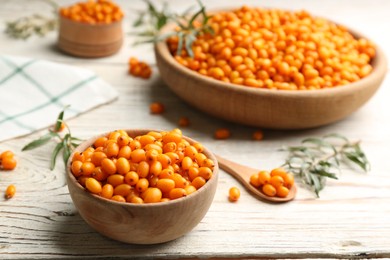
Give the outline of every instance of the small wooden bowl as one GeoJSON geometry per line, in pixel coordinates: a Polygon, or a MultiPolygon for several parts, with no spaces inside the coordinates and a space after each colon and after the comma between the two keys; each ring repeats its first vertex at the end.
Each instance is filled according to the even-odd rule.
{"type": "MultiPolygon", "coordinates": [[[[183,66],[176,61],[169,51],[166,42],[160,42],[155,45],[155,54],[160,75],[167,85],[181,98],[191,105],[208,114],[230,121],[252,126],[277,129],[301,129],[322,126],[343,119],[359,108],[370,99],[379,87],[386,73],[386,58],[379,46],[376,50],[376,57],[372,60],[373,71],[369,76],[348,85],[326,89],[307,91],[297,91],[258,89],[227,83],[204,76],[183,66]]],[[[165,33],[173,28],[168,25],[161,33],[165,33]]],[[[354,36],[363,37],[358,33],[352,32],[354,36]]]]}
{"type": "Polygon", "coordinates": [[[59,32],[58,45],[61,50],[76,57],[94,58],[108,56],[117,53],[121,47],[123,42],[122,21],[119,21],[108,24],[97,24],[93,25],[79,22],[75,22],[60,15],[59,22],[59,32]]]}
{"type": "MultiPolygon", "coordinates": [[[[195,192],[183,198],[166,202],[147,204],[136,204],[116,202],[90,193],[82,186],[78,182],[71,172],[70,168],[71,158],[68,162],[66,170],[66,174],[68,187],[73,202],[83,219],[93,228],[100,233],[110,238],[127,243],[136,244],[155,244],[170,241],[182,236],[193,229],[203,218],[211,205],[216,191],[218,179],[218,164],[216,159],[212,153],[206,148],[204,148],[205,155],[213,160],[215,165],[212,178],[201,188],[195,192]]],[[[83,151],[92,145],[97,138],[107,134],[104,134],[85,141],[75,149],[74,153],[83,151]]],[[[144,130],[127,130],[128,134],[133,137],[144,134],[152,130],[144,130]]],[[[187,137],[184,138],[191,143],[196,142],[187,137]]]]}

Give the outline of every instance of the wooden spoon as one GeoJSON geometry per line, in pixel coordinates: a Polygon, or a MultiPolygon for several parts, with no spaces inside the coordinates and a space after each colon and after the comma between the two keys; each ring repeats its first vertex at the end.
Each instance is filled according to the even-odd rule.
{"type": "Polygon", "coordinates": [[[286,202],[294,199],[296,194],[296,187],[294,184],[289,193],[287,197],[283,198],[277,197],[272,197],[268,196],[263,193],[258,189],[251,185],[249,181],[252,174],[259,172],[259,170],[252,168],[230,161],[219,156],[215,155],[218,161],[219,167],[226,172],[234,177],[254,196],[260,199],[269,201],[274,202],[286,202]]]}

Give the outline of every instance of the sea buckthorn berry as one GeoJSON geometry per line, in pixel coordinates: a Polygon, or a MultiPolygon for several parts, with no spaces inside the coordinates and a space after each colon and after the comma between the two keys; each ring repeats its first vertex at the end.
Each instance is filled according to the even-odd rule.
{"type": "Polygon", "coordinates": [[[120,135],[117,140],[117,145],[118,143],[119,147],[122,147],[128,145],[130,141],[130,137],[127,135],[120,135]]]}
{"type": "Polygon", "coordinates": [[[214,134],[215,139],[225,139],[229,138],[231,134],[229,129],[225,128],[219,128],[221,129],[217,129],[214,134]]]}
{"type": "Polygon", "coordinates": [[[15,158],[13,157],[8,157],[10,156],[2,158],[0,162],[0,166],[1,166],[3,170],[12,170],[16,168],[17,164],[17,162],[15,158]]]}
{"type": "Polygon", "coordinates": [[[79,176],[83,173],[82,172],[81,168],[83,164],[83,162],[81,161],[75,160],[77,161],[73,161],[71,165],[71,170],[74,176],[78,177],[79,176]]]}
{"type": "Polygon", "coordinates": [[[287,173],[283,168],[276,168],[272,170],[271,173],[271,177],[274,176],[280,176],[284,179],[286,177],[287,173]]]}
{"type": "Polygon", "coordinates": [[[181,133],[175,132],[172,132],[165,134],[162,138],[163,143],[166,144],[170,142],[175,142],[173,143],[179,144],[181,142],[182,138],[182,137],[181,133]]]}
{"type": "Polygon", "coordinates": [[[199,173],[199,168],[194,166],[194,163],[193,166],[192,166],[189,168],[187,173],[188,175],[189,180],[192,181],[197,177],[198,177],[199,173]]]}
{"type": "Polygon", "coordinates": [[[233,187],[229,189],[229,200],[233,202],[237,201],[240,197],[240,191],[237,187],[233,187]]]}
{"type": "Polygon", "coordinates": [[[141,193],[145,191],[146,191],[146,190],[149,186],[149,181],[145,178],[140,178],[136,185],[136,187],[135,187],[138,192],[141,193]]]}
{"type": "Polygon", "coordinates": [[[291,189],[294,184],[294,178],[293,174],[289,173],[288,172],[284,178],[284,186],[288,188],[289,189],[291,189]]]}
{"type": "Polygon", "coordinates": [[[258,180],[260,184],[260,185],[264,185],[270,182],[271,176],[269,172],[267,171],[260,171],[258,174],[258,180]]]}
{"type": "Polygon", "coordinates": [[[196,189],[193,185],[188,185],[184,188],[185,190],[187,195],[189,195],[197,191],[197,187],[196,189]]]}
{"type": "Polygon", "coordinates": [[[8,150],[3,152],[0,154],[0,161],[5,158],[12,158],[14,157],[14,153],[12,151],[8,150]]]}
{"type": "Polygon", "coordinates": [[[114,188],[114,195],[120,195],[124,197],[128,196],[130,192],[130,190],[133,188],[128,184],[124,183],[119,185],[114,188]]]}
{"type": "Polygon", "coordinates": [[[134,171],[128,171],[130,172],[126,173],[125,178],[125,182],[130,185],[132,186],[136,185],[139,179],[139,175],[134,171]]]}
{"type": "Polygon", "coordinates": [[[162,178],[164,179],[159,179],[157,182],[156,187],[160,189],[163,193],[169,193],[174,187],[175,189],[175,184],[174,180],[166,178],[162,178]]]}
{"type": "Polygon", "coordinates": [[[126,200],[123,196],[119,195],[114,195],[111,199],[111,200],[119,202],[126,202],[126,200]]]}
{"type": "Polygon", "coordinates": [[[144,199],[144,203],[153,203],[160,202],[162,198],[162,193],[160,189],[156,188],[148,188],[145,192],[144,199]]]}
{"type": "Polygon", "coordinates": [[[251,174],[250,181],[250,182],[252,185],[253,186],[257,188],[258,188],[262,185],[261,184],[259,180],[259,174],[253,174],[252,176],[251,174]]]}
{"type": "Polygon", "coordinates": [[[188,117],[181,117],[178,122],[178,125],[181,127],[186,127],[190,125],[190,121],[188,117]]]}
{"type": "Polygon", "coordinates": [[[199,170],[198,175],[202,177],[206,180],[208,180],[212,177],[212,173],[213,174],[211,169],[207,167],[200,167],[199,170]]]}
{"type": "Polygon", "coordinates": [[[106,184],[102,187],[101,196],[107,199],[111,199],[114,193],[114,189],[112,185],[110,184],[106,184]]]}
{"type": "Polygon", "coordinates": [[[124,183],[124,176],[119,174],[115,174],[108,176],[107,181],[107,183],[111,184],[114,188],[119,185],[124,183]]]}
{"type": "Polygon", "coordinates": [[[270,184],[266,184],[262,186],[262,189],[263,193],[267,195],[267,196],[274,197],[276,194],[276,188],[270,184]]]}
{"type": "Polygon", "coordinates": [[[141,143],[141,147],[143,147],[149,144],[151,144],[155,142],[156,140],[156,138],[154,136],[150,135],[144,135],[140,137],[139,142],[141,143]]]}
{"type": "Polygon", "coordinates": [[[175,173],[171,175],[170,178],[171,179],[175,182],[175,187],[178,188],[184,188],[186,186],[187,182],[180,174],[176,173],[175,173]]]}
{"type": "Polygon", "coordinates": [[[8,186],[5,192],[5,197],[6,199],[10,199],[10,198],[14,197],[14,196],[16,192],[16,188],[15,186],[11,184],[11,185],[8,186]]]}
{"type": "Polygon", "coordinates": [[[276,176],[272,176],[269,183],[276,188],[277,188],[284,185],[284,181],[282,177],[280,176],[274,175],[276,176]]]}
{"type": "Polygon", "coordinates": [[[146,178],[149,174],[150,167],[148,163],[145,161],[141,161],[138,166],[137,172],[140,177],[142,178],[146,178]]]}
{"type": "Polygon", "coordinates": [[[172,200],[184,197],[187,195],[186,190],[182,188],[176,188],[172,189],[169,193],[169,198],[172,200]]]}
{"type": "Polygon", "coordinates": [[[107,146],[105,152],[107,157],[112,158],[110,157],[115,157],[117,156],[119,152],[119,148],[118,144],[114,142],[110,142],[107,146]]]}
{"type": "Polygon", "coordinates": [[[105,158],[107,158],[107,155],[103,152],[96,151],[92,154],[91,161],[95,166],[99,166],[101,165],[101,161],[105,158]]]}
{"type": "Polygon", "coordinates": [[[150,107],[150,113],[155,114],[160,114],[164,112],[165,110],[165,108],[163,104],[159,102],[153,102],[152,104],[151,102],[149,109],[150,107]]]}
{"type": "Polygon", "coordinates": [[[101,162],[101,167],[104,172],[110,175],[115,174],[117,170],[116,165],[114,161],[108,158],[104,158],[101,162]]]}
{"type": "Polygon", "coordinates": [[[118,157],[122,157],[128,159],[130,158],[131,153],[131,149],[130,147],[126,145],[126,146],[121,147],[118,153],[118,157]]]}
{"type": "Polygon", "coordinates": [[[175,152],[177,149],[177,144],[174,142],[167,142],[169,143],[165,143],[163,147],[163,151],[164,153],[171,152],[175,152]]]}
{"type": "Polygon", "coordinates": [[[252,136],[253,140],[257,140],[258,141],[263,140],[264,136],[264,135],[263,131],[259,130],[258,130],[254,132],[253,132],[252,136]]]}
{"type": "Polygon", "coordinates": [[[199,152],[197,153],[202,153],[203,151],[203,145],[200,143],[194,143],[192,146],[199,152]]]}
{"type": "Polygon", "coordinates": [[[125,158],[121,157],[116,161],[116,165],[117,171],[118,173],[124,175],[130,171],[130,164],[128,160],[125,158]]]}
{"type": "Polygon", "coordinates": [[[107,137],[100,137],[96,139],[94,143],[94,147],[96,148],[101,147],[103,147],[108,139],[107,137]]]}
{"type": "Polygon", "coordinates": [[[95,167],[94,171],[91,177],[92,177],[99,181],[103,181],[106,180],[109,175],[105,172],[104,172],[100,166],[96,167],[95,167]]]}
{"type": "Polygon", "coordinates": [[[150,174],[157,176],[161,173],[162,169],[162,165],[159,161],[155,161],[150,164],[150,174]]]}
{"type": "Polygon", "coordinates": [[[146,151],[145,156],[146,161],[149,163],[151,163],[157,161],[159,154],[159,152],[157,150],[153,149],[146,151]]]}
{"type": "Polygon", "coordinates": [[[97,194],[101,192],[102,190],[102,186],[100,182],[93,178],[89,178],[87,179],[85,184],[87,189],[92,193],[97,194]]]}
{"type": "Polygon", "coordinates": [[[187,170],[193,165],[193,161],[190,157],[186,156],[182,159],[181,165],[183,170],[187,170]]]}
{"type": "Polygon", "coordinates": [[[204,177],[198,176],[194,178],[191,183],[196,189],[198,189],[202,187],[206,184],[206,179],[202,178],[204,177]]]}
{"type": "Polygon", "coordinates": [[[135,196],[131,198],[130,202],[136,204],[140,204],[144,203],[143,199],[137,196],[135,196]]]}
{"type": "Polygon", "coordinates": [[[81,171],[84,176],[89,176],[93,174],[95,167],[95,165],[91,162],[86,162],[82,163],[81,167],[81,171]]]}
{"type": "Polygon", "coordinates": [[[131,162],[138,163],[142,161],[145,161],[146,159],[146,154],[144,150],[142,149],[136,149],[131,152],[130,157],[131,162]]]}
{"type": "Polygon", "coordinates": [[[276,195],[279,197],[283,198],[287,197],[289,193],[289,189],[287,187],[283,186],[280,186],[276,188],[276,195]]]}

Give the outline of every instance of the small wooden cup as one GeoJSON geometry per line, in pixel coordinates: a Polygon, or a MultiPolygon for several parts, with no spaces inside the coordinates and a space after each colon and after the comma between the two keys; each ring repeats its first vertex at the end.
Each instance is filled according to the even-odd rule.
{"type": "MultiPolygon", "coordinates": [[[[212,153],[206,148],[204,148],[204,153],[208,158],[212,159],[215,165],[212,176],[205,185],[195,192],[183,198],[160,203],[140,204],[124,203],[106,199],[97,195],[92,194],[83,187],[72,174],[70,168],[71,159],[67,162],[66,175],[68,187],[71,197],[82,218],[93,228],[100,233],[115,240],[133,244],[153,244],[166,242],[182,236],[192,230],[203,218],[211,205],[216,191],[218,180],[218,164],[216,159],[212,153]]],[[[69,158],[72,158],[74,153],[81,152],[92,145],[97,138],[106,134],[89,139],[76,148],[74,152],[69,158]]],[[[128,134],[133,137],[144,134],[152,130],[127,130],[128,134]]],[[[184,138],[192,144],[195,140],[185,137],[184,138]]]]}
{"type": "Polygon", "coordinates": [[[109,56],[118,52],[122,45],[123,41],[122,21],[119,21],[108,24],[96,24],[94,25],[73,21],[67,18],[60,16],[59,23],[60,21],[59,32],[58,45],[61,50],[67,53],[78,57],[93,58],[109,56]]]}

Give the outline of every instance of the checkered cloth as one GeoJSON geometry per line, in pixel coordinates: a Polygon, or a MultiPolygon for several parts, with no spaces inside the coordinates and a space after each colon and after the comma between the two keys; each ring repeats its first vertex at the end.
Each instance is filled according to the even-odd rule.
{"type": "Polygon", "coordinates": [[[99,105],[108,103],[117,98],[118,94],[113,88],[101,79],[93,72],[85,69],[42,60],[11,56],[0,55],[0,142],[4,140],[28,134],[40,129],[53,125],[58,115],[64,108],[69,105],[65,113],[65,119],[74,117],[99,105]]]}

